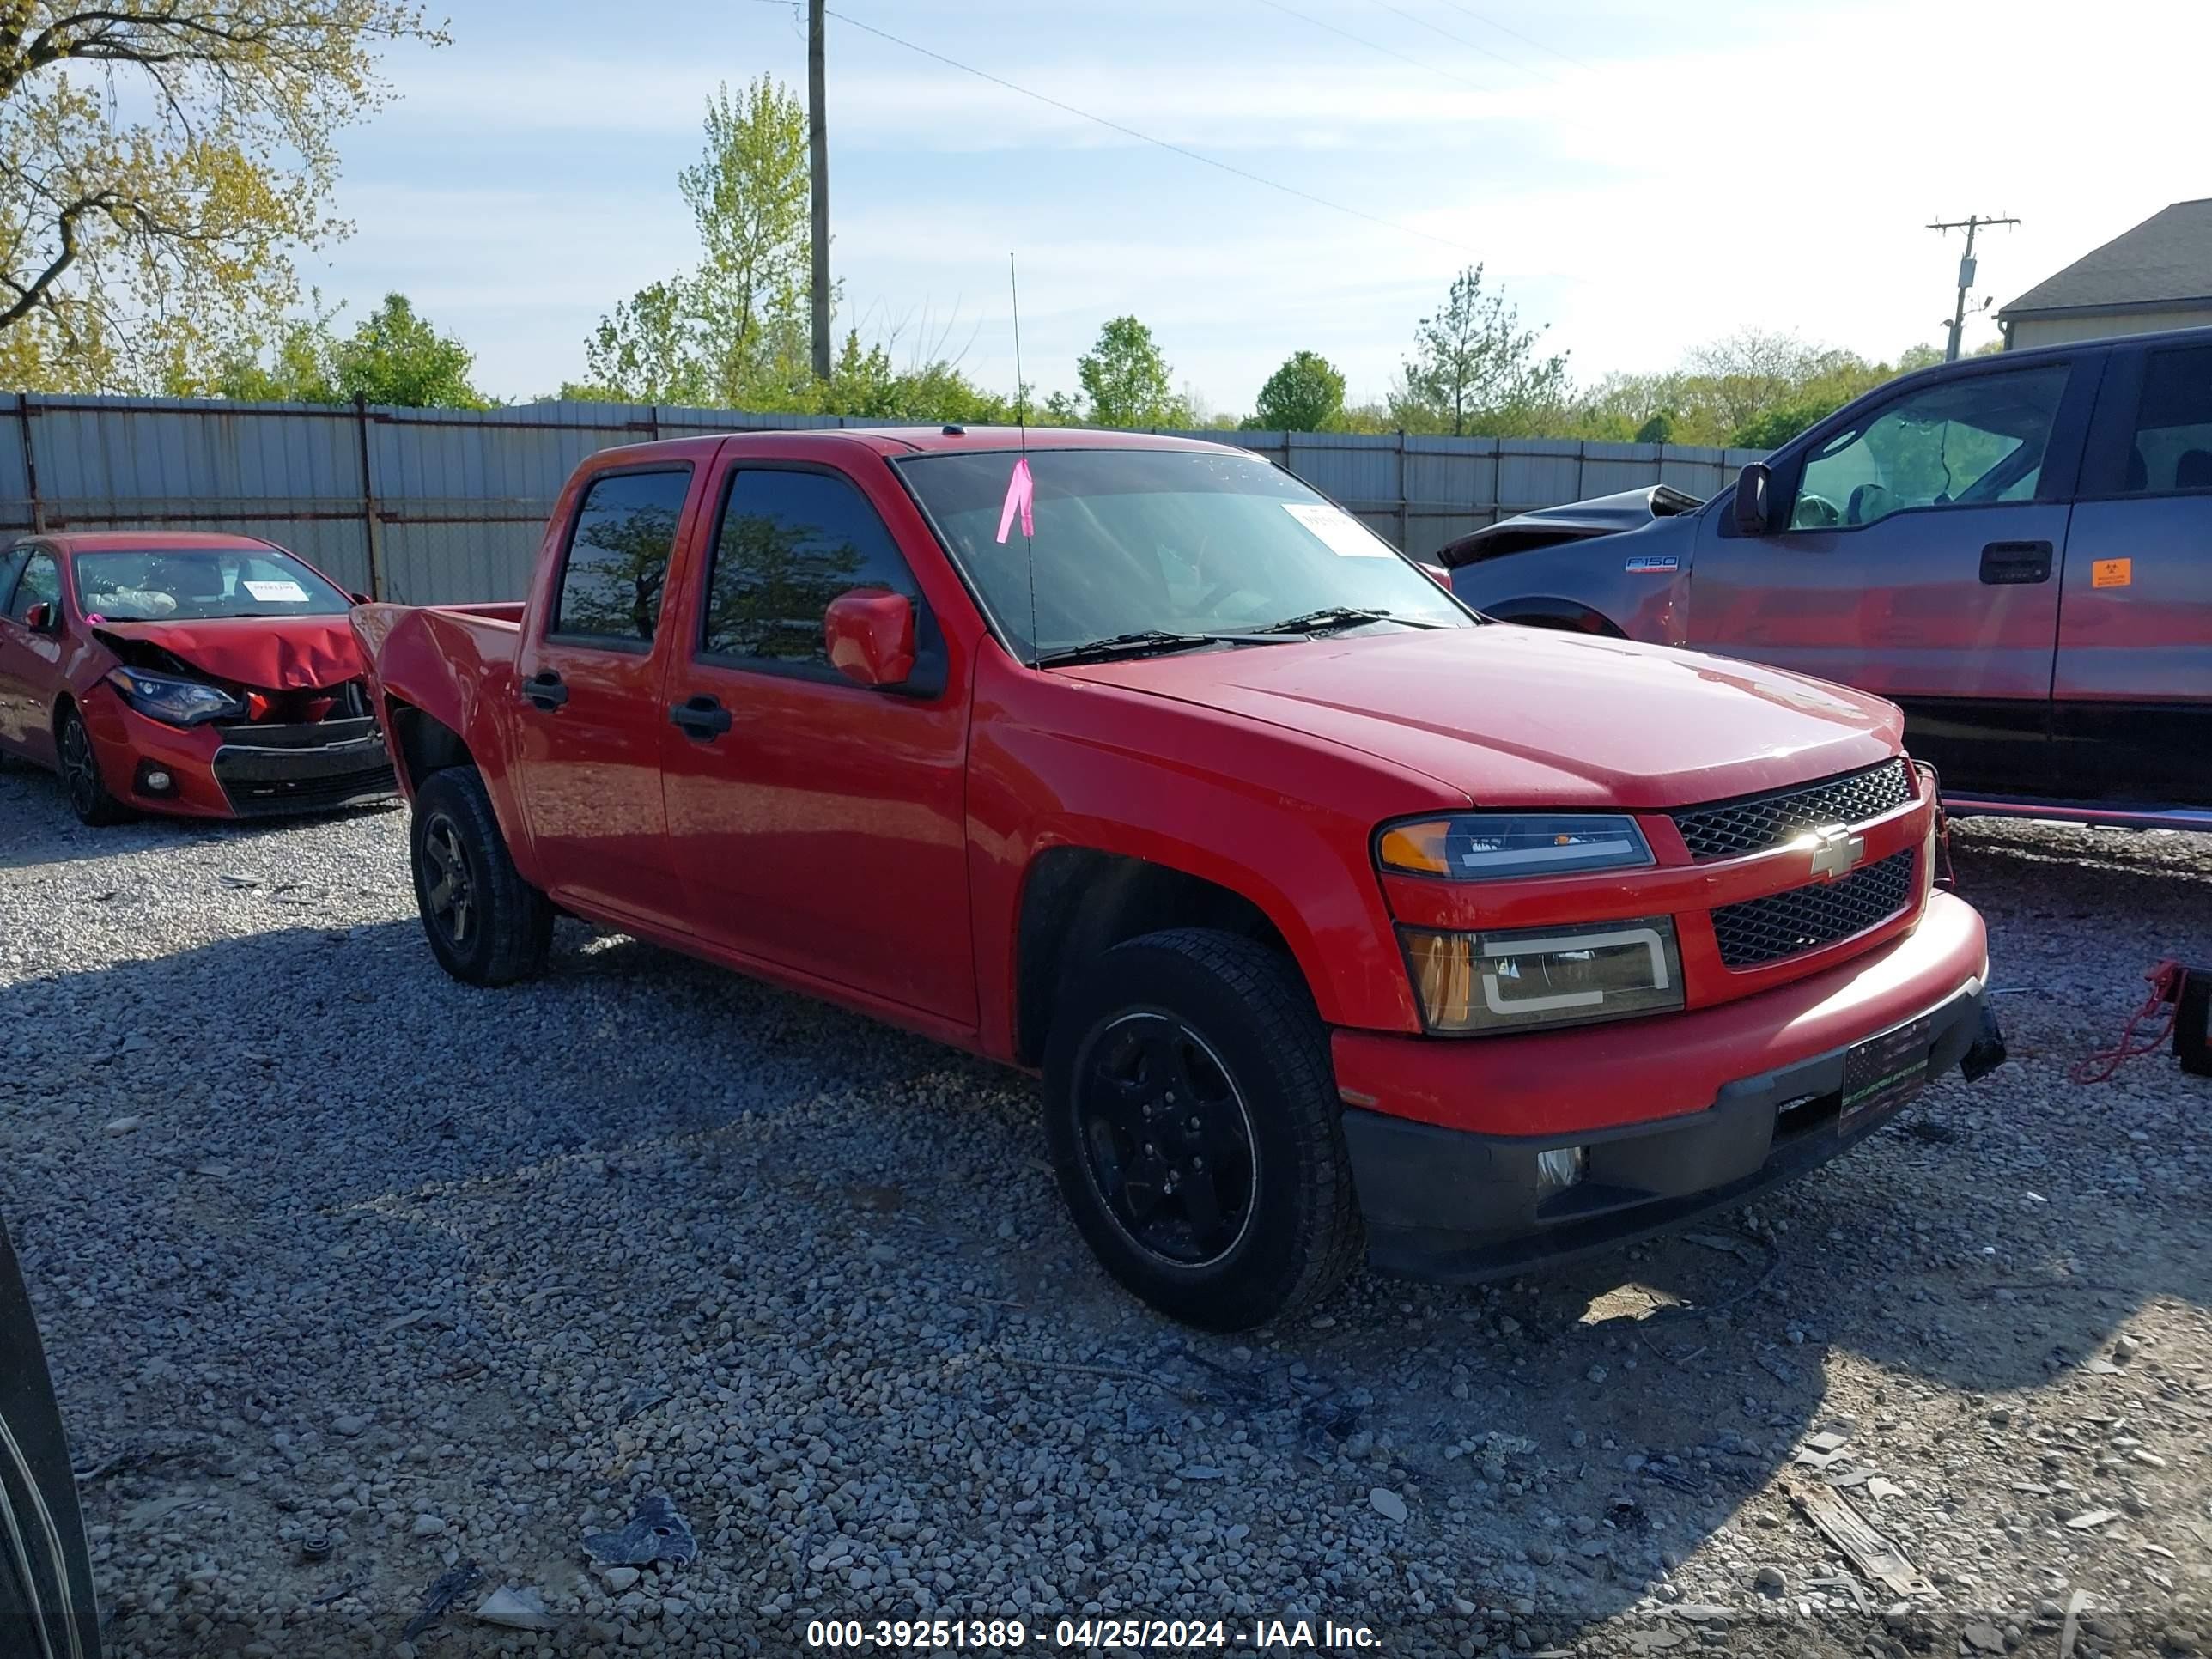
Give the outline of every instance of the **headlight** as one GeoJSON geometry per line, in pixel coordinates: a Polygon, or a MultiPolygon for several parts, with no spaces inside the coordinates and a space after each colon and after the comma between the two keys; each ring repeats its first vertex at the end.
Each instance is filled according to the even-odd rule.
{"type": "Polygon", "coordinates": [[[1624,815],[1499,813],[1461,815],[1385,825],[1376,843],[1378,861],[1386,870],[1463,880],[1479,880],[1570,873],[1654,864],[1653,855],[1634,817],[1624,815]]]}
{"type": "Polygon", "coordinates": [[[242,701],[217,687],[199,682],[119,666],[106,675],[106,680],[138,714],[177,726],[189,726],[221,718],[244,718],[247,711],[242,701]]]}
{"type": "Polygon", "coordinates": [[[1434,1033],[1480,1033],[1600,1021],[1681,1007],[1683,997],[1679,957],[1672,918],[1663,916],[1593,925],[1471,933],[1401,927],[1401,935],[1426,1025],[1434,1033]]]}

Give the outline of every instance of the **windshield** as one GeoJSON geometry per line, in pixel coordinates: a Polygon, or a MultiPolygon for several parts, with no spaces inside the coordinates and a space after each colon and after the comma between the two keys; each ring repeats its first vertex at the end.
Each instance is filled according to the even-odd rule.
{"type": "Polygon", "coordinates": [[[1371,611],[1417,625],[1473,625],[1472,618],[1430,579],[1352,518],[1285,472],[1255,458],[1204,452],[1133,448],[1048,449],[912,456],[896,462],[1017,653],[1026,659],[1143,633],[1193,635],[1252,634],[1328,611],[1371,611]],[[1027,537],[1014,483],[1017,460],[1025,459],[1034,489],[1027,537]],[[1034,553],[1034,626],[1030,571],[1034,553]]]}
{"type": "Polygon", "coordinates": [[[80,605],[88,618],[112,621],[185,620],[252,617],[339,616],[351,606],[348,596],[296,559],[276,549],[195,548],[79,553],[74,565],[80,605]]]}

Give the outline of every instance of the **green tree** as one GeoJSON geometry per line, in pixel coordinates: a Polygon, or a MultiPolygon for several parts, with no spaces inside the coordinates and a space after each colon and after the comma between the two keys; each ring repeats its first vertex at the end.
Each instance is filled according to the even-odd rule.
{"type": "Polygon", "coordinates": [[[819,411],[858,418],[891,421],[939,421],[966,424],[1011,423],[1018,414],[1010,400],[976,388],[953,364],[941,357],[916,362],[906,370],[896,368],[890,349],[881,342],[864,348],[857,330],[848,331],[818,403],[819,411]]]}
{"type": "Polygon", "coordinates": [[[455,338],[440,334],[403,294],[390,292],[349,338],[336,343],[329,355],[332,381],[341,398],[349,401],[358,395],[372,404],[406,407],[483,408],[489,402],[467,381],[474,356],[455,338]]]}
{"type": "Polygon", "coordinates": [[[1263,386],[1257,397],[1252,423],[1260,429],[1320,431],[1342,411],[1345,390],[1344,376],[1325,358],[1313,351],[1301,349],[1285,361],[1263,386]]]}
{"type": "Polygon", "coordinates": [[[208,375],[198,377],[180,372],[172,373],[162,387],[166,395],[181,397],[216,397],[240,401],[285,402],[330,404],[343,401],[331,375],[331,354],[335,343],[330,325],[336,309],[324,310],[319,292],[312,297],[310,314],[284,323],[264,362],[263,354],[234,349],[226,353],[208,375]]]}
{"type": "Polygon", "coordinates": [[[562,396],[606,401],[705,405],[714,401],[711,372],[701,337],[703,331],[693,315],[694,298],[682,276],[670,282],[656,282],[638,291],[599,322],[586,345],[588,382],[564,385],[562,396]]]}
{"type": "Polygon", "coordinates": [[[1465,269],[1453,281],[1444,307],[1418,325],[1414,355],[1407,361],[1390,406],[1400,424],[1409,429],[1439,430],[1456,434],[1512,435],[1534,431],[1565,401],[1569,390],[1565,356],[1540,356],[1537,348],[1543,330],[1521,328],[1517,311],[1499,294],[1483,291],[1483,266],[1465,269]]]}
{"type": "Polygon", "coordinates": [[[585,344],[590,387],[631,401],[709,404],[773,410],[804,408],[811,402],[807,283],[811,264],[805,112],[796,94],[767,75],[737,94],[724,86],[708,101],[702,159],[678,174],[678,189],[692,214],[702,253],[696,268],[640,290],[604,319],[585,344]]]}
{"type": "Polygon", "coordinates": [[[409,0],[0,0],[0,381],[43,390],[131,391],[215,374],[216,366],[281,341],[298,289],[294,256],[347,234],[327,210],[337,170],[337,134],[384,101],[377,54],[392,40],[443,41],[409,0]]]}
{"type": "Polygon", "coordinates": [[[370,404],[403,407],[486,408],[491,404],[466,379],[474,356],[459,341],[439,333],[404,295],[393,292],[346,337],[337,337],[331,325],[336,312],[321,309],[319,295],[309,316],[286,323],[266,361],[260,354],[228,356],[204,378],[173,373],[163,389],[171,396],[215,396],[240,400],[342,404],[359,395],[370,404]]]}
{"type": "Polygon", "coordinates": [[[704,252],[695,296],[696,314],[707,327],[715,395],[728,406],[738,406],[740,394],[767,383],[787,389],[811,376],[809,294],[811,261],[810,176],[805,109],[795,94],[765,75],[734,99],[725,86],[709,100],[705,122],[707,145],[702,160],[679,174],[679,190],[694,216],[704,252]]]}
{"type": "Polygon", "coordinates": [[[1092,350],[1078,360],[1078,377],[1087,401],[1090,421],[1108,427],[1182,426],[1188,423],[1190,410],[1173,390],[1172,372],[1147,326],[1131,314],[1109,319],[1102,327],[1092,350]]]}

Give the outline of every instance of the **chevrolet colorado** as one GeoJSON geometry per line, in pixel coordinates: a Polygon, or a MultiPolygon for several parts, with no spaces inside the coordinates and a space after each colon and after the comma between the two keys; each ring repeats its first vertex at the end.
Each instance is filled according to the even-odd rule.
{"type": "Polygon", "coordinates": [[[1105,1267],[1158,1308],[1208,1328],[1248,1328],[1321,1298],[1361,1256],[1405,1273],[1473,1279],[1659,1229],[1814,1164],[1863,1136],[1942,1069],[1996,1063],[1982,921],[1934,881],[1939,808],[1887,702],[1793,674],[1625,641],[1486,624],[1338,507],[1246,453],[1183,439],[954,428],[696,437],[608,451],[584,461],[556,504],[523,604],[355,610],[376,710],[411,803],[413,872],[430,949],[458,978],[499,985],[540,969],[557,909],[818,996],[1043,1075],[1045,1133],[1065,1201],[1105,1267]]]}

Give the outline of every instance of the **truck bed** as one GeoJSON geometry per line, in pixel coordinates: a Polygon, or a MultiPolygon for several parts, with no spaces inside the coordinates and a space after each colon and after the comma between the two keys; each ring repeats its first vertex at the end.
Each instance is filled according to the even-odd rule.
{"type": "Polygon", "coordinates": [[[425,711],[476,742],[494,741],[493,732],[470,729],[489,709],[502,708],[512,701],[524,607],[520,602],[417,607],[388,603],[358,605],[351,613],[352,625],[363,649],[373,707],[385,718],[395,702],[425,711]]]}

